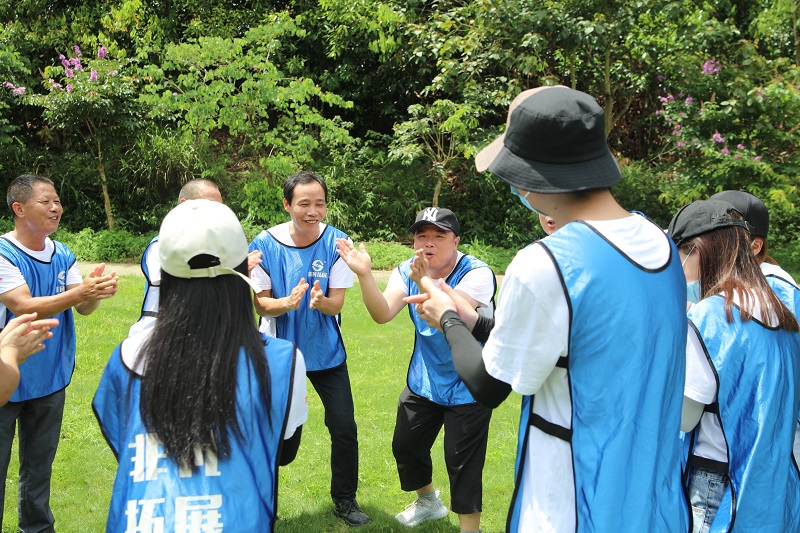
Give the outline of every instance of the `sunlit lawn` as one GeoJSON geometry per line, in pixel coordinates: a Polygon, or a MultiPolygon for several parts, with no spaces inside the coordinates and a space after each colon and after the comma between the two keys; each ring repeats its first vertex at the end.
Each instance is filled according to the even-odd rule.
{"type": "MultiPolygon", "coordinates": [[[[52,502],[58,532],[103,531],[116,463],[100,432],[91,409],[91,400],[108,356],[139,315],[143,278],[129,276],[121,278],[119,294],[90,316],[77,318],[78,340],[78,359],[76,372],[68,389],[62,439],[54,467],[52,502]]],[[[360,444],[360,481],[358,500],[362,507],[373,519],[373,523],[358,530],[365,532],[408,530],[395,522],[393,516],[414,498],[401,491],[391,450],[391,441],[398,395],[403,387],[413,339],[410,321],[405,310],[390,324],[379,326],[372,321],[364,308],[357,285],[348,292],[342,323],[355,402],[360,444]]],[[[346,525],[333,517],[330,496],[329,440],[319,399],[309,384],[310,419],[304,427],[302,444],[297,459],[280,473],[278,532],[350,531],[346,525]]],[[[516,441],[519,397],[513,396],[494,413],[484,478],[484,508],[482,528],[486,533],[504,531],[506,513],[513,486],[512,472],[516,441]]],[[[4,532],[16,531],[17,451],[15,446],[6,487],[4,532]]],[[[433,449],[435,486],[441,489],[443,501],[449,506],[449,490],[440,437],[433,449]]],[[[421,525],[413,530],[422,532],[459,532],[457,516],[451,512],[447,519],[421,525]]]]}

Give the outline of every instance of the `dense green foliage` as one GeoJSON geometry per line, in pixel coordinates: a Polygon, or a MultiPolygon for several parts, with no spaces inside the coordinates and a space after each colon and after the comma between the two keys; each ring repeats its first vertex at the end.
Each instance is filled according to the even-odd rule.
{"type": "Polygon", "coordinates": [[[181,183],[195,176],[219,182],[226,200],[253,229],[287,219],[280,202],[282,179],[300,169],[313,169],[328,179],[331,191],[330,221],[360,240],[402,241],[417,209],[434,203],[452,208],[463,221],[465,245],[517,247],[541,235],[537,224],[497,178],[476,174],[471,157],[503,128],[507,106],[522,89],[559,83],[589,92],[605,107],[609,142],[623,167],[624,179],[613,191],[626,208],[642,210],[664,226],[680,205],[725,188],[744,188],[763,198],[773,212],[772,246],[792,246],[800,218],[798,203],[800,88],[797,0],[718,1],[476,0],[467,1],[304,0],[174,0],[156,3],[131,0],[60,2],[0,0],[0,168],[4,185],[18,173],[36,171],[55,179],[67,209],[64,224],[71,230],[123,229],[135,234],[150,234],[173,203],[181,183]]]}

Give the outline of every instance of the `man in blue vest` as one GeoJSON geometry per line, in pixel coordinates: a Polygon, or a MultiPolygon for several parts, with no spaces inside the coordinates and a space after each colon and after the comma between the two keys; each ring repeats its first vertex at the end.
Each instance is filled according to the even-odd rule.
{"type": "Polygon", "coordinates": [[[6,477],[17,420],[19,424],[20,471],[19,476],[19,527],[21,531],[54,531],[54,518],[49,505],[51,472],[59,440],[65,397],[65,389],[71,379],[75,364],[76,343],[72,308],[84,315],[92,314],[102,300],[116,295],[118,279],[114,272],[104,275],[105,264],[100,264],[82,281],[74,255],[66,246],[48,237],[57,230],[63,210],[52,181],[42,176],[26,174],[15,178],[8,187],[7,202],[13,215],[14,229],[0,238],[0,324],[5,325],[14,316],[35,312],[42,318],[50,317],[57,318],[60,325],[52,330],[53,336],[47,343],[43,351],[20,368],[20,385],[8,403],[0,409],[0,495],[4,501],[6,477]]]}
{"type": "MultiPolygon", "coordinates": [[[[449,348],[443,335],[420,320],[413,306],[408,306],[409,315],[415,327],[415,343],[408,372],[407,385],[400,395],[393,441],[393,452],[396,459],[402,490],[416,492],[417,499],[395,518],[404,526],[414,526],[427,520],[444,518],[448,512],[432,483],[431,448],[440,431],[444,427],[445,460],[450,480],[452,510],[458,514],[462,532],[479,532],[482,507],[482,471],[484,466],[491,410],[477,403],[456,373],[449,348]]],[[[371,259],[363,244],[356,250],[348,240],[338,240],[339,253],[358,276],[364,302],[373,320],[380,324],[390,321],[406,306],[402,298],[419,293],[418,285],[410,279],[412,263],[423,264],[431,277],[446,279],[473,309],[479,308],[489,316],[493,313],[496,284],[494,274],[486,264],[457,250],[461,231],[457,218],[448,208],[430,207],[419,212],[409,231],[414,237],[415,257],[400,264],[392,273],[385,290],[381,292],[371,271],[371,259]]]]}
{"type": "MultiPolygon", "coordinates": [[[[158,249],[159,245],[159,237],[155,236],[145,250],[141,259],[141,267],[145,280],[145,291],[139,320],[129,329],[129,336],[151,329],[154,325],[158,311],[159,289],[161,274],[158,249]]],[[[190,200],[203,199],[223,203],[221,192],[215,183],[209,180],[199,178],[187,181],[179,191],[178,204],[190,200]]],[[[252,270],[260,261],[260,252],[253,252],[248,255],[248,269],[252,270]]]]}
{"type": "Polygon", "coordinates": [[[324,180],[313,172],[302,171],[286,179],[283,189],[283,206],[292,219],[261,232],[250,245],[250,250],[262,253],[262,264],[251,273],[261,289],[254,299],[255,308],[262,319],[262,332],[294,342],[305,356],[308,377],[318,394],[325,410],[325,423],[331,436],[331,495],[334,505],[333,514],[352,527],[357,527],[370,522],[370,518],[361,510],[356,500],[358,481],[358,441],[353,400],[345,351],[340,328],[340,313],[344,303],[346,289],[353,286],[353,275],[344,262],[339,260],[336,249],[336,239],[348,237],[341,231],[323,222],[327,209],[328,191],[324,180]]]}
{"type": "Polygon", "coordinates": [[[478,401],[497,407],[512,389],[523,396],[514,492],[507,527],[510,532],[640,531],[685,532],[688,528],[688,510],[681,484],[678,438],[681,419],[687,333],[685,280],[676,248],[659,227],[641,215],[629,213],[616,203],[609,189],[622,175],[606,143],[604,111],[591,96],[566,87],[549,87],[524,91],[511,103],[505,133],[476,156],[478,171],[488,170],[507,183],[527,208],[553,218],[557,231],[520,251],[508,268],[498,300],[497,323],[486,320],[439,288],[427,277],[419,281],[429,294],[412,299],[427,322],[442,329],[453,351],[457,371],[478,401]],[[477,340],[487,341],[482,350],[477,340]]]}

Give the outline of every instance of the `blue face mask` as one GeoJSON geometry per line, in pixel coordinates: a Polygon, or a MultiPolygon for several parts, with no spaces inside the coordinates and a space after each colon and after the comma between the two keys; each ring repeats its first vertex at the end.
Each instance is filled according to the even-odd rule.
{"type": "Polygon", "coordinates": [[[512,185],[510,188],[512,193],[519,198],[521,202],[525,207],[534,212],[541,215],[546,216],[548,215],[540,212],[533,208],[529,202],[528,203],[527,196],[531,193],[528,190],[524,196],[520,194],[518,189],[512,185]]]}
{"type": "Polygon", "coordinates": [[[687,289],[687,301],[694,304],[698,303],[701,299],[701,288],[700,281],[699,279],[686,285],[687,289]]]}

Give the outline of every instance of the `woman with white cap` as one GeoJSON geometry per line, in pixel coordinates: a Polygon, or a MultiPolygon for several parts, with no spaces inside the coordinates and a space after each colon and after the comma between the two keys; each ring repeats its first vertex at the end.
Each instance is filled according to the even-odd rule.
{"type": "Polygon", "coordinates": [[[752,251],[748,225],[731,204],[718,200],[696,201],[680,210],[670,223],[669,233],[679,250],[687,282],[687,296],[690,303],[684,407],[681,429],[687,433],[688,460],[685,475],[693,517],[693,532],[758,530],[779,532],[800,530],[800,476],[791,455],[796,413],[800,404],[800,362],[796,358],[800,345],[800,328],[795,317],[770,288],[752,251]]]}
{"type": "Polygon", "coordinates": [[[278,466],[289,463],[297,453],[303,423],[307,418],[304,359],[291,342],[260,335],[253,317],[251,287],[247,272],[248,243],[237,218],[229,208],[217,202],[194,200],[180,204],[168,214],[161,225],[159,255],[162,272],[158,320],[151,331],[126,339],[113,351],[92,404],[105,437],[119,462],[106,531],[222,531],[272,531],[277,511],[278,466]]]}

